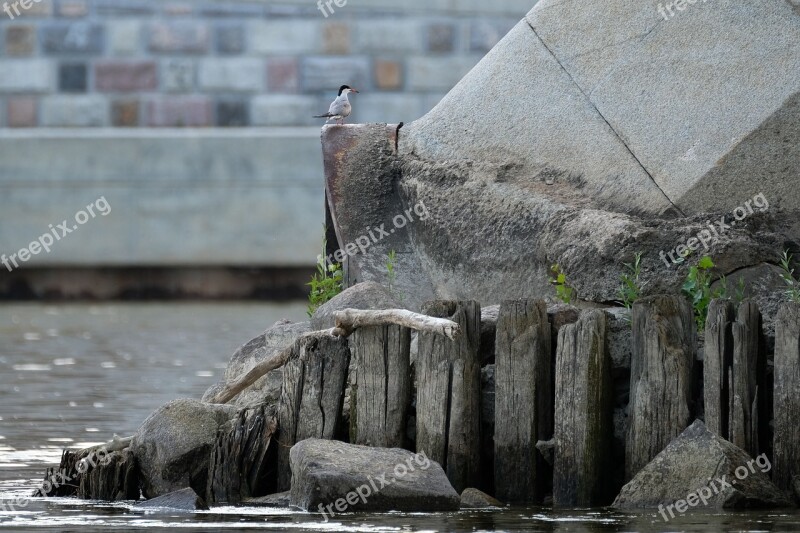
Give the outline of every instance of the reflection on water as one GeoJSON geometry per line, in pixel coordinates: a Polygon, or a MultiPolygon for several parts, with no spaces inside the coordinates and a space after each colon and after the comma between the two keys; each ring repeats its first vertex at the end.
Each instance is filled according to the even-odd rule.
{"type": "Polygon", "coordinates": [[[717,513],[689,515],[665,524],[657,513],[623,513],[605,510],[555,511],[537,508],[435,514],[401,513],[343,515],[326,523],[320,515],[271,509],[222,507],[206,512],[184,513],[137,510],[128,504],[89,503],[71,499],[26,499],[38,485],[46,466],[58,465],[62,447],[82,447],[109,440],[115,434],[129,436],[153,410],[165,402],[182,397],[199,398],[207,387],[218,380],[232,351],[281,318],[305,320],[304,305],[163,303],[159,304],[69,305],[0,305],[0,529],[22,531],[43,528],[59,531],[104,531],[118,528],[130,531],[156,531],[177,528],[192,530],[356,531],[373,532],[421,531],[573,531],[577,532],[634,531],[800,531],[800,514],[780,512],[717,513]]]}

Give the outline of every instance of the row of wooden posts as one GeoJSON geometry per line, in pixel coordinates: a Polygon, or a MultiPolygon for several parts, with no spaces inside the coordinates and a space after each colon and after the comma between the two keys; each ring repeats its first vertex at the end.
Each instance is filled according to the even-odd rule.
{"type": "MultiPolygon", "coordinates": [[[[498,315],[495,351],[494,488],[496,497],[509,503],[539,502],[551,484],[555,506],[588,506],[608,504],[615,494],[609,494],[613,410],[608,315],[600,309],[582,310],[577,321],[559,328],[554,351],[546,305],[540,299],[503,302],[498,315]],[[537,447],[544,448],[549,444],[553,451],[552,472],[537,447]]],[[[288,451],[292,444],[309,437],[334,438],[344,395],[350,357],[354,357],[356,371],[351,373],[350,436],[352,443],[383,447],[402,447],[407,441],[406,432],[413,389],[410,354],[411,330],[396,325],[358,328],[349,340],[302,339],[284,371],[283,397],[279,409],[278,490],[289,489],[288,451]]],[[[774,361],[774,387],[768,387],[761,315],[756,305],[746,301],[736,309],[730,301],[712,302],[706,328],[703,372],[705,419],[708,428],[754,455],[768,448],[767,390],[774,389],[773,477],[779,488],[790,490],[793,476],[800,472],[800,305],[786,304],[777,316],[774,361]]],[[[481,311],[478,302],[434,302],[425,305],[423,314],[454,320],[463,331],[455,341],[433,333],[419,333],[416,364],[416,449],[441,464],[457,491],[481,485],[481,364],[480,359],[481,311]]],[[[637,301],[632,310],[631,372],[625,459],[625,480],[630,479],[694,420],[700,401],[692,396],[696,354],[696,327],[691,306],[681,296],[654,296],[637,301]]]]}

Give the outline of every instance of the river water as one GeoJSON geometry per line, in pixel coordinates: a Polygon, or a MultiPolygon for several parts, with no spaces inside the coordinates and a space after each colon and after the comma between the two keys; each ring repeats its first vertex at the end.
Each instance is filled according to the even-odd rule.
{"type": "Polygon", "coordinates": [[[113,529],[150,532],[178,528],[187,531],[245,530],[391,532],[414,531],[568,531],[589,532],[640,531],[800,531],[800,513],[792,512],[697,513],[665,522],[656,512],[625,513],[604,509],[557,511],[545,508],[519,508],[502,510],[435,514],[408,513],[346,514],[325,522],[319,514],[260,508],[220,507],[207,512],[181,513],[138,510],[127,504],[111,504],[63,499],[27,499],[41,481],[46,466],[57,466],[63,447],[82,447],[107,441],[115,434],[132,435],[144,419],[161,404],[180,397],[197,398],[220,377],[231,352],[281,318],[304,320],[304,304],[223,303],[205,304],[168,303],[148,304],[122,304],[87,305],[0,304],[0,529],[14,531],[107,531],[113,529]]]}

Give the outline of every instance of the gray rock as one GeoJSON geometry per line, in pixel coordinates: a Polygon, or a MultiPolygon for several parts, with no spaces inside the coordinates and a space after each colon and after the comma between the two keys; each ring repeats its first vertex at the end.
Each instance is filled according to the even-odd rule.
{"type": "MultiPolygon", "coordinates": [[[[577,322],[580,311],[577,307],[560,302],[552,302],[547,305],[548,320],[551,326],[551,337],[554,341],[558,338],[558,333],[562,326],[577,322]]],[[[555,354],[555,341],[553,349],[555,354]]]]}
{"type": "MultiPolygon", "coordinates": [[[[294,323],[284,320],[276,323],[264,333],[240,347],[232,356],[225,370],[223,381],[212,386],[204,394],[203,401],[207,401],[215,395],[221,388],[223,383],[233,380],[245,373],[257,364],[269,358],[291,345],[297,336],[310,331],[309,322],[294,323]]],[[[258,380],[234,399],[232,405],[243,407],[261,403],[276,403],[280,397],[283,372],[281,367],[270,372],[258,380]]]]}
{"type": "Polygon", "coordinates": [[[460,509],[467,509],[499,508],[503,507],[503,503],[491,496],[475,488],[468,488],[462,491],[460,509]]]}
{"type": "Polygon", "coordinates": [[[795,475],[797,476],[794,476],[792,481],[793,491],[793,495],[795,499],[795,503],[796,502],[800,503],[800,476],[795,475]]]}
{"type": "Polygon", "coordinates": [[[373,448],[317,439],[307,439],[293,446],[290,453],[292,474],[291,491],[291,504],[302,509],[315,512],[327,509],[328,514],[333,513],[361,511],[388,511],[425,512],[458,510],[460,503],[459,495],[452,487],[440,465],[430,460],[423,454],[417,455],[402,449],[373,448]]]}
{"type": "Polygon", "coordinates": [[[630,310],[623,308],[610,308],[605,310],[608,317],[608,344],[609,354],[612,361],[612,367],[615,369],[629,369],[631,360],[631,347],[632,337],[631,314],[630,310]]]}
{"type": "Polygon", "coordinates": [[[541,454],[544,459],[551,467],[554,463],[555,451],[555,440],[556,439],[552,438],[546,441],[541,440],[536,442],[536,448],[541,454]]]}
{"type": "Polygon", "coordinates": [[[285,508],[291,506],[291,491],[286,491],[265,496],[247,499],[242,502],[244,506],[265,507],[274,507],[285,508]]]}
{"type": "Polygon", "coordinates": [[[179,399],[162,406],[146,419],[135,435],[131,447],[140,468],[142,491],[146,498],[154,498],[191,486],[197,493],[204,493],[206,486],[210,450],[216,439],[218,429],[236,416],[237,408],[230,405],[213,405],[190,399],[179,399]]]}
{"type": "Polygon", "coordinates": [[[480,401],[481,415],[480,419],[481,429],[481,448],[480,453],[481,467],[480,467],[482,479],[490,484],[482,488],[488,490],[492,490],[494,479],[494,461],[495,403],[495,364],[490,364],[481,368],[481,392],[480,401]]]}
{"type": "Polygon", "coordinates": [[[494,435],[494,425],[495,379],[495,364],[489,364],[481,368],[481,422],[484,429],[484,434],[494,435]]]}
{"type": "Polygon", "coordinates": [[[484,365],[494,363],[495,353],[496,329],[500,305],[481,307],[481,331],[480,354],[481,364],[484,365]]]}
{"type": "Polygon", "coordinates": [[[177,510],[191,512],[197,510],[208,510],[209,508],[203,499],[191,488],[187,488],[176,491],[142,502],[136,503],[135,508],[158,509],[163,509],[171,512],[177,510]]]}
{"type": "Polygon", "coordinates": [[[321,330],[335,327],[334,313],[347,308],[358,309],[388,309],[400,307],[386,288],[376,282],[366,281],[349,287],[317,309],[311,319],[311,326],[313,330],[321,330]]]}
{"type": "Polygon", "coordinates": [[[689,507],[721,509],[760,507],[785,507],[791,505],[786,495],[771,482],[767,473],[771,466],[765,454],[755,459],[739,448],[709,431],[701,421],[697,420],[672,442],[624,486],[612,506],[618,508],[651,508],[675,504],[678,511],[689,502],[689,507]]]}

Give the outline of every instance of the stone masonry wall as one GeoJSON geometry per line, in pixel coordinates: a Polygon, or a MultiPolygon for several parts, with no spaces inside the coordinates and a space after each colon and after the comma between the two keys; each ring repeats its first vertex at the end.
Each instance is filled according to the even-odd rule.
{"type": "Polygon", "coordinates": [[[345,0],[323,14],[314,0],[252,1],[76,0],[21,0],[20,16],[15,15],[14,2],[3,1],[0,14],[0,127],[191,127],[298,126],[321,124],[310,116],[325,112],[339,85],[347,83],[361,90],[350,122],[408,122],[425,114],[531,8],[532,0],[462,1],[457,8],[442,0],[406,0],[402,2],[345,0]]]}

